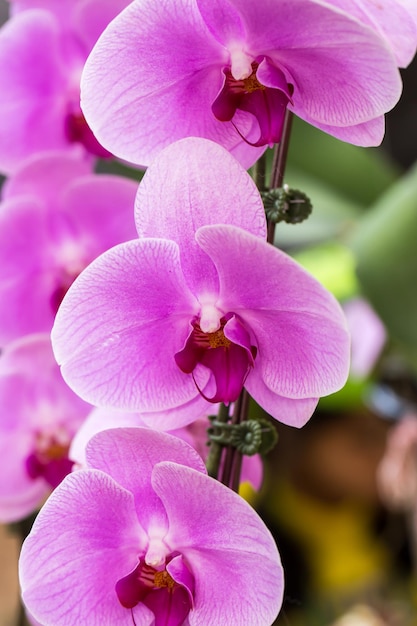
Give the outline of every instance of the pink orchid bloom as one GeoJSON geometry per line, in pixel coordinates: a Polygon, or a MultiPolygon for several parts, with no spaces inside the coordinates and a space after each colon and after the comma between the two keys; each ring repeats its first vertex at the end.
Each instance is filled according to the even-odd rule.
{"type": "MultiPolygon", "coordinates": [[[[81,426],[72,441],[69,456],[80,467],[86,465],[85,452],[88,442],[95,434],[104,430],[120,427],[148,427],[155,428],[155,419],[153,414],[144,415],[103,408],[95,408],[81,426]]],[[[205,462],[209,451],[207,429],[210,425],[208,418],[201,411],[201,415],[195,410],[192,417],[194,421],[186,426],[173,430],[168,429],[168,433],[183,440],[195,449],[205,462]]],[[[241,482],[248,482],[255,490],[259,490],[262,484],[263,474],[262,458],[258,455],[243,457],[242,465],[241,482]]],[[[167,411],[166,420],[172,423],[172,414],[167,411]]],[[[216,407],[211,406],[214,413],[216,407]]]]}
{"type": "Polygon", "coordinates": [[[68,456],[69,445],[74,434],[92,408],[72,392],[64,382],[52,353],[49,336],[40,334],[28,336],[7,346],[0,357],[0,405],[1,409],[0,428],[0,521],[7,522],[22,519],[38,508],[49,493],[71,471],[73,463],[68,456]]]}
{"type": "Polygon", "coordinates": [[[2,268],[0,279],[0,345],[28,333],[50,331],[58,307],[66,291],[74,279],[86,265],[102,252],[117,243],[133,238],[136,234],[132,217],[132,211],[137,185],[134,181],[114,176],[93,174],[88,164],[62,153],[52,153],[31,158],[5,183],[0,212],[0,264],[2,268]]]}
{"type": "Polygon", "coordinates": [[[22,0],[12,4],[12,18],[0,29],[0,89],[2,101],[2,114],[0,118],[0,171],[9,174],[16,170],[22,160],[38,152],[53,149],[71,151],[79,155],[91,155],[105,158],[111,156],[97,141],[85,121],[79,105],[80,93],[79,82],[84,63],[97,38],[112,19],[129,4],[129,0],[42,0],[30,2],[22,0]]]}
{"type": "Polygon", "coordinates": [[[344,302],[343,307],[351,337],[351,362],[350,373],[353,377],[362,378],[369,376],[376,364],[381,354],[387,339],[387,334],[383,323],[369,303],[364,299],[360,297],[356,297],[344,302]]]}
{"type": "MultiPolygon", "coordinates": [[[[98,406],[107,406],[144,413],[167,410],[187,404],[200,394],[209,401],[230,403],[236,400],[244,385],[258,403],[275,418],[300,427],[310,418],[320,396],[334,392],[345,383],[349,365],[349,339],[343,314],[334,297],[292,259],[266,242],[266,222],[261,198],[251,178],[233,157],[220,146],[204,139],[188,138],[173,144],[160,153],[144,176],[136,200],[136,223],[139,239],[116,246],[97,259],[81,273],[66,295],[57,314],[52,334],[54,350],[65,380],[83,398],[98,406]]],[[[178,427],[174,419],[170,428],[178,427]]]]}
{"type": "Polygon", "coordinates": [[[24,601],[33,617],[45,626],[78,626],[82,624],[110,624],[114,626],[202,626],[209,624],[233,624],[237,626],[268,626],[274,622],[282,602],[283,576],[279,555],[269,531],[254,510],[234,492],[207,476],[201,458],[192,448],[178,438],[146,429],[126,429],[102,431],[92,439],[87,448],[88,469],[75,472],[64,480],[45,504],[23,546],[20,561],[20,579],[24,601]]]}
{"type": "Polygon", "coordinates": [[[233,153],[246,168],[252,165],[267,147],[280,141],[285,112],[287,108],[308,122],[345,141],[364,146],[379,145],[384,135],[384,114],[394,106],[401,94],[401,79],[390,45],[367,20],[357,20],[355,11],[352,15],[319,0],[258,0],[178,0],[168,3],[156,3],[152,0],[135,0],[109,26],[99,39],[86,63],[81,83],[81,106],[87,120],[99,141],[118,157],[146,166],[158,151],[169,143],[187,136],[205,137],[216,141],[233,153]]]}

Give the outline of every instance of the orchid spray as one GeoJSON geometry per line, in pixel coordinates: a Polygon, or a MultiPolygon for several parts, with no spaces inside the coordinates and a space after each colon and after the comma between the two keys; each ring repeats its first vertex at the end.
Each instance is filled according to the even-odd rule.
{"type": "MultiPolygon", "coordinates": [[[[7,92],[0,130],[0,168],[10,175],[2,195],[0,254],[5,271],[0,277],[0,307],[5,423],[23,453],[19,479],[8,474],[4,511],[14,507],[24,514],[38,505],[46,483],[55,489],[41,510],[22,548],[19,569],[23,601],[30,620],[43,626],[228,626],[272,626],[280,611],[284,592],[284,575],[278,550],[264,521],[236,492],[244,476],[258,489],[262,474],[259,460],[276,442],[275,423],[301,428],[311,417],[320,398],[342,388],[349,372],[350,341],[343,310],[333,295],[286,253],[273,244],[278,221],[299,222],[312,211],[308,198],[283,184],[293,115],[344,141],[363,146],[379,145],[384,133],[384,114],[396,104],[402,88],[398,68],[409,64],[417,44],[417,12],[413,2],[388,0],[379,12],[370,0],[147,0],[11,0],[11,18],[0,34],[0,83],[7,92]],[[51,331],[52,347],[63,378],[55,386],[56,366],[48,397],[71,397],[65,415],[44,424],[42,393],[35,392],[39,413],[24,416],[12,393],[24,375],[18,362],[12,374],[8,364],[17,346],[33,345],[27,333],[51,331]],[[147,169],[140,183],[96,172],[111,156],[147,169]],[[12,481],[40,488],[25,507],[12,499],[12,481]],[[61,428],[65,427],[65,470],[58,474],[55,453],[61,428]],[[249,405],[261,407],[272,419],[249,418],[249,405]],[[273,163],[267,162],[267,149],[275,146],[273,163]],[[27,59],[39,58],[33,74],[27,59]],[[253,178],[245,169],[255,164],[253,178]],[[202,427],[210,445],[202,443],[202,427]]],[[[118,171],[133,176],[125,163],[114,164],[118,171]]],[[[39,355],[28,368],[35,377],[39,355]]]]}

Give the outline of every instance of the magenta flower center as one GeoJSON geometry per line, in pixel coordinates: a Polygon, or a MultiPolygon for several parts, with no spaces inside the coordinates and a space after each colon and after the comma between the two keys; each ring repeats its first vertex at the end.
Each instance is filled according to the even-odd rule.
{"type": "Polygon", "coordinates": [[[192,321],[192,330],[183,349],[174,356],[178,367],[185,373],[192,374],[197,365],[201,364],[210,369],[214,376],[216,387],[216,391],[213,397],[208,399],[196,383],[199,392],[209,401],[215,403],[222,402],[227,403],[235,401],[238,397],[241,391],[255,359],[257,350],[255,346],[251,345],[249,334],[244,325],[234,314],[228,314],[220,319],[220,326],[215,332],[205,332],[201,330],[199,319],[192,321]]]}
{"type": "Polygon", "coordinates": [[[131,609],[141,602],[155,614],[155,626],[182,626],[193,605],[192,595],[193,589],[193,580],[189,571],[183,564],[181,568],[185,569],[183,578],[192,586],[176,581],[166,569],[158,570],[144,563],[140,563],[130,574],[116,582],[116,593],[122,606],[131,609]]]}
{"type": "Polygon", "coordinates": [[[55,316],[63,299],[69,288],[79,274],[79,272],[72,274],[64,271],[60,277],[59,281],[51,295],[50,300],[50,305],[53,313],[55,316]]]}
{"type": "Polygon", "coordinates": [[[98,142],[87,123],[81,110],[79,109],[67,114],[65,121],[65,131],[67,138],[70,143],[79,143],[83,145],[86,150],[94,156],[104,159],[112,158],[114,156],[109,152],[98,142]]]}
{"type": "Polygon", "coordinates": [[[212,112],[218,120],[224,122],[231,121],[239,134],[248,144],[257,147],[267,145],[271,146],[281,140],[284,118],[287,105],[291,100],[292,88],[286,81],[282,72],[265,59],[261,63],[255,62],[251,64],[252,72],[248,77],[240,79],[234,79],[230,67],[223,70],[225,78],[222,89],[212,105],[212,112]],[[250,141],[238,127],[235,113],[239,110],[252,114],[257,120],[260,134],[256,141],[250,141]],[[272,86],[266,86],[259,78],[260,67],[272,86]]]}
{"type": "Polygon", "coordinates": [[[26,471],[31,479],[43,478],[53,488],[57,487],[66,475],[70,473],[74,463],[68,458],[69,440],[65,441],[53,435],[45,435],[41,433],[36,433],[34,448],[26,459],[26,471]]]}

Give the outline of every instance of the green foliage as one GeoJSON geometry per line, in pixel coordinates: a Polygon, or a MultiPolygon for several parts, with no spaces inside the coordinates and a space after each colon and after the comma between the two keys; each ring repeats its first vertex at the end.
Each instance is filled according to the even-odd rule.
{"type": "Polygon", "coordinates": [[[351,246],[357,260],[357,273],[359,281],[365,294],[369,299],[386,325],[392,338],[400,343],[411,360],[417,365],[417,167],[415,167],[385,193],[357,225],[356,232],[351,241],[351,246]]]}
{"type": "Polygon", "coordinates": [[[396,180],[400,173],[398,168],[393,165],[380,149],[372,148],[360,148],[340,141],[326,134],[296,118],[294,122],[288,158],[289,164],[316,178],[342,196],[359,206],[365,207],[374,202],[396,180]]]}

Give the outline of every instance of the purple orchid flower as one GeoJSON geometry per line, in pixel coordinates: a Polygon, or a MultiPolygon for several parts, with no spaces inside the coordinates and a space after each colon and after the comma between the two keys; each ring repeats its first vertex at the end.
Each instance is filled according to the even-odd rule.
{"type": "MultiPolygon", "coordinates": [[[[359,9],[351,15],[319,0],[258,0],[177,0],[156,5],[152,0],[135,0],[109,26],[99,39],[86,63],[82,78],[81,103],[84,114],[99,141],[115,155],[141,165],[147,165],[157,152],[169,143],[187,136],[205,137],[220,143],[235,155],[246,168],[252,165],[266,148],[280,141],[285,112],[287,108],[308,122],[345,141],[364,146],[379,145],[384,135],[384,113],[394,106],[401,94],[401,79],[389,44],[366,19],[355,19],[359,9]]],[[[351,8],[347,0],[343,4],[351,8]]]]}
{"type": "Polygon", "coordinates": [[[111,156],[97,141],[86,123],[79,104],[80,92],[79,83],[82,69],[86,59],[96,40],[107,24],[124,8],[129,4],[129,0],[47,0],[34,2],[16,1],[11,7],[13,15],[0,31],[0,91],[2,95],[2,114],[0,118],[0,171],[9,174],[15,171],[23,159],[45,150],[68,150],[80,155],[91,155],[104,158],[111,156]]]}
{"type": "MultiPolygon", "coordinates": [[[[95,408],[81,426],[72,441],[69,454],[70,458],[81,467],[86,465],[85,452],[89,440],[98,432],[119,427],[155,427],[155,419],[153,414],[144,415],[102,408],[95,408]]],[[[206,415],[195,410],[192,417],[194,421],[186,426],[173,430],[168,430],[169,434],[178,437],[183,440],[195,449],[205,462],[207,458],[209,449],[208,444],[207,429],[211,425],[206,415]]],[[[253,489],[257,491],[261,488],[263,477],[263,470],[262,459],[258,454],[253,456],[244,456],[242,462],[241,483],[249,483],[253,489]]],[[[172,414],[167,411],[166,421],[172,423],[172,414]]],[[[216,408],[212,406],[213,414],[216,408]]]]}
{"type": "Polygon", "coordinates": [[[49,336],[41,334],[28,336],[7,346],[0,357],[0,405],[1,409],[0,428],[0,521],[5,522],[15,521],[23,518],[39,507],[44,499],[72,469],[73,462],[69,459],[68,452],[72,437],[92,408],[72,392],[64,382],[52,353],[49,336]]]}
{"type": "MultiPolygon", "coordinates": [[[[167,147],[150,166],[139,188],[136,203],[136,224],[140,239],[113,247],[83,271],[67,293],[58,311],[52,335],[55,354],[67,382],[83,398],[98,406],[108,406],[144,413],[167,410],[187,404],[200,394],[209,401],[230,403],[236,400],[243,386],[266,411],[283,422],[300,426],[311,416],[319,396],[334,392],[345,383],[349,362],[349,340],[343,315],[334,297],[287,255],[266,243],[266,222],[261,198],[251,178],[231,155],[218,145],[205,139],[189,138],[167,147]]],[[[170,428],[178,427],[174,419],[170,428]]]]}
{"type": "Polygon", "coordinates": [[[88,164],[62,153],[53,153],[34,157],[24,164],[15,175],[7,181],[3,189],[3,200],[0,206],[0,264],[2,268],[0,279],[0,346],[27,333],[50,331],[59,305],[66,291],[74,279],[87,264],[102,252],[117,243],[133,238],[136,234],[132,217],[132,209],[137,188],[137,183],[120,177],[93,174],[88,164]]]}
{"type": "Polygon", "coordinates": [[[269,531],[253,509],[235,493],[206,475],[202,460],[193,449],[178,438],[146,429],[126,429],[103,431],[92,439],[87,448],[88,469],[78,471],[67,477],[51,496],[41,511],[23,547],[20,560],[20,579],[25,603],[33,617],[46,626],[77,626],[81,623],[108,624],[115,626],[203,626],[222,623],[240,626],[270,626],[276,617],[282,603],[283,577],[279,555],[269,531]]]}

